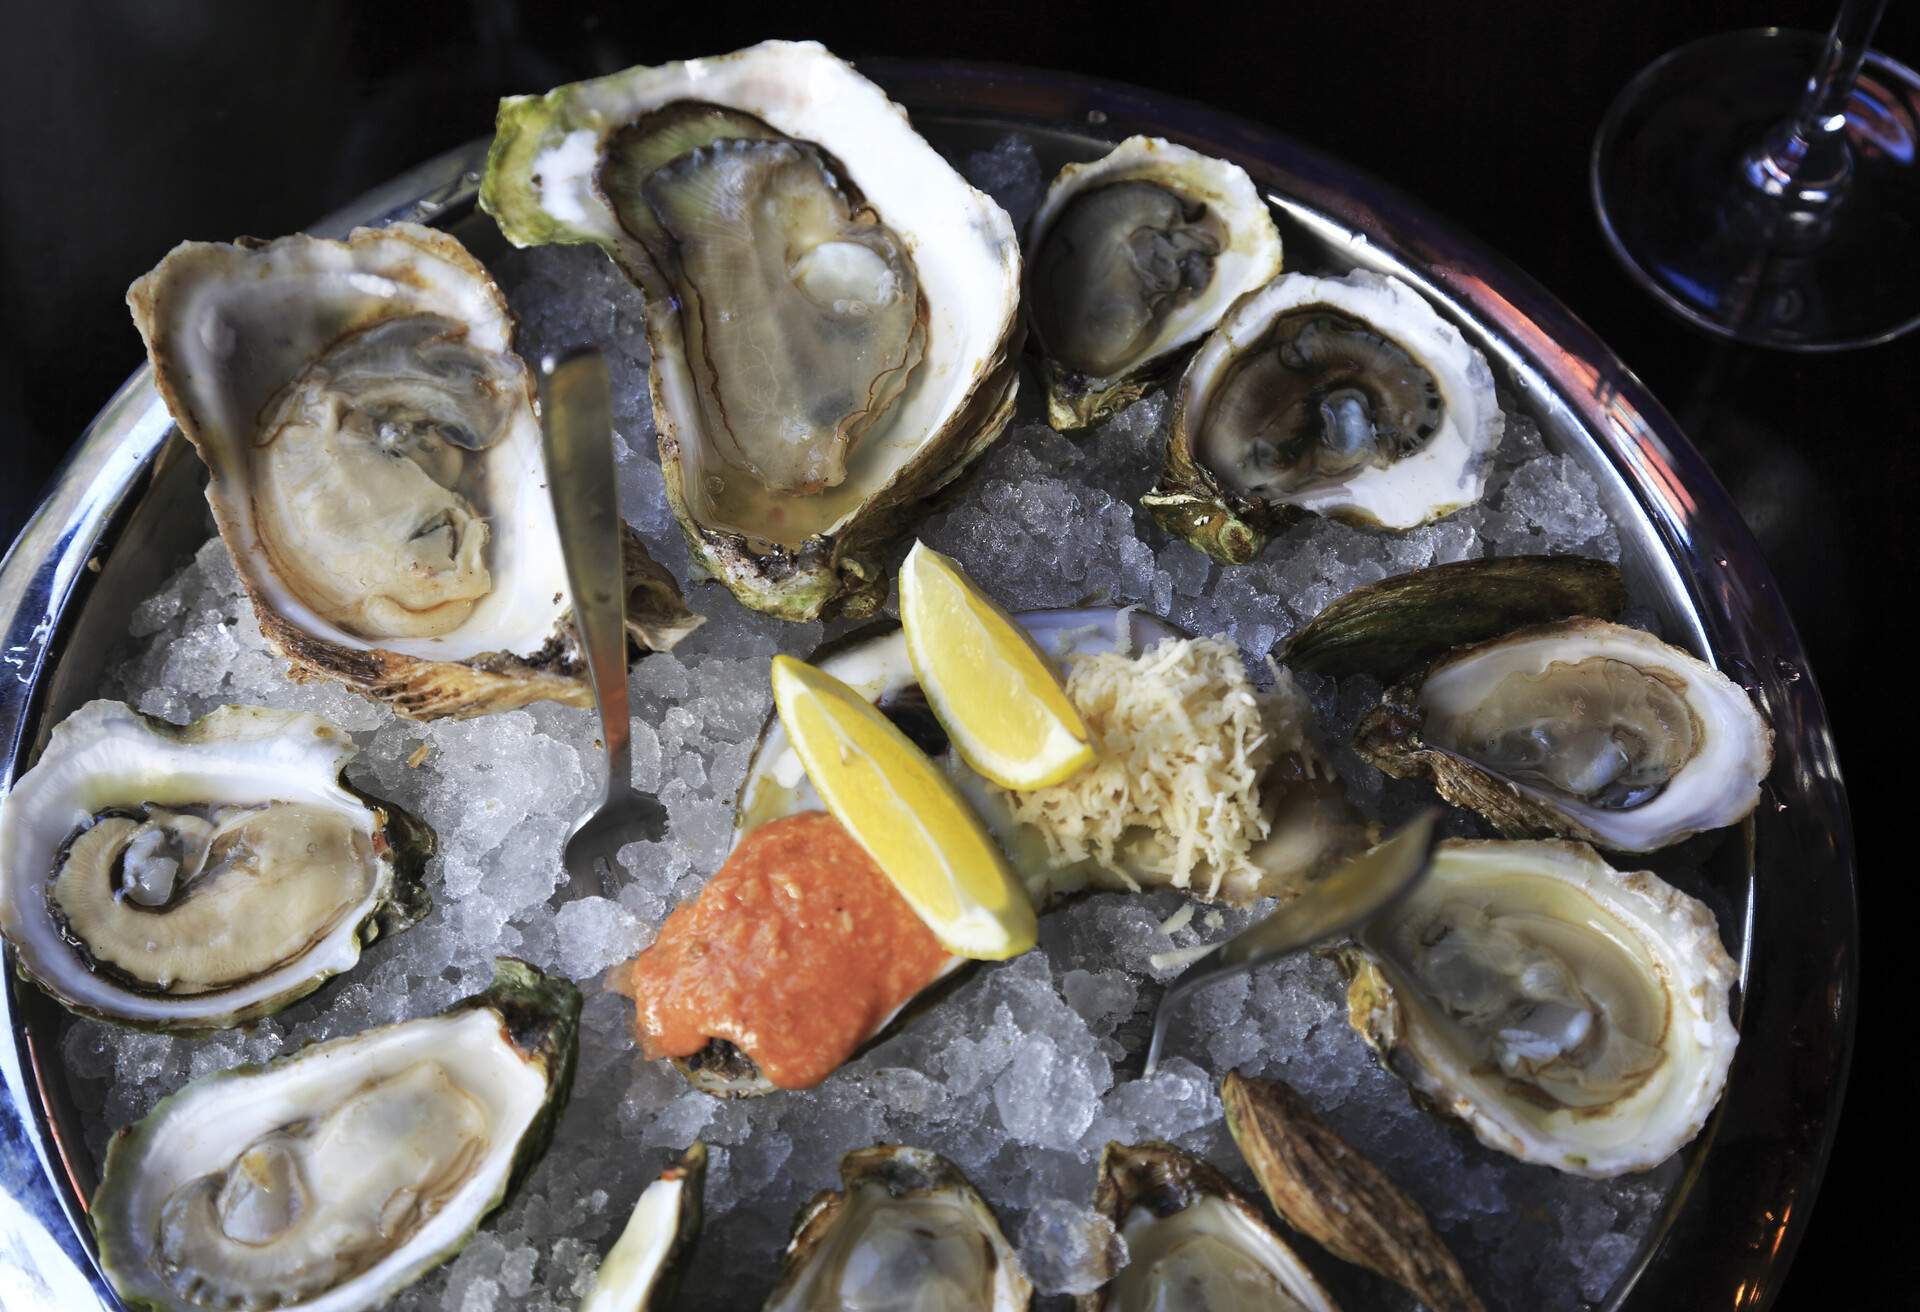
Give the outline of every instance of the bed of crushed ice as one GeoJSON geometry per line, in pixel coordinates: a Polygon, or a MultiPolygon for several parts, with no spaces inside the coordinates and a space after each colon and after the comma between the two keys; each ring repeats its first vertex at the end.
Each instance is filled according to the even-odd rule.
{"type": "MultiPolygon", "coordinates": [[[[250,1031],[183,1040],[73,1022],[62,1049],[90,1126],[91,1149],[187,1080],[373,1025],[430,1013],[488,983],[495,954],[509,953],[580,980],[586,996],[578,1079],[552,1148],[511,1203],[452,1262],[400,1297],[397,1307],[541,1312],[574,1307],[643,1186],[694,1138],[712,1146],[705,1221],[680,1306],[757,1308],[774,1280],[790,1216],[809,1194],[834,1184],[840,1154],[882,1140],[926,1145],[956,1161],[995,1208],[1041,1289],[1084,1288],[1094,1162],[1106,1141],[1164,1137],[1203,1154],[1249,1188],[1252,1181],[1225,1132],[1215,1082],[1229,1068],[1286,1079],[1423,1204],[1492,1309],[1578,1309],[1600,1300],[1632,1260],[1680,1166],[1612,1182],[1589,1182],[1513,1162],[1415,1107],[1346,1023],[1342,984],[1332,963],[1308,955],[1225,983],[1193,1004],[1163,1069],[1149,1082],[1137,1078],[1145,1012],[1163,978],[1151,955],[1227,935],[1251,914],[1203,912],[1170,936],[1160,927],[1182,903],[1176,895],[1090,897],[1046,917],[1039,951],[979,971],[954,997],[809,1092],[732,1102],[711,1100],[635,1050],[630,1002],[604,989],[604,972],[647,944],[671,906],[698,890],[728,847],[732,799],[769,704],[768,656],[812,650],[835,626],[786,624],[747,613],[717,583],[691,583],[688,599],[709,621],[675,652],[641,660],[632,672],[636,785],[659,795],[671,820],[664,838],[627,847],[618,897],[548,906],[561,881],[560,842],[600,770],[590,713],[545,705],[468,722],[411,723],[332,685],[295,685],[263,644],[224,547],[214,539],[133,614],[129,644],[100,692],[179,721],[232,701],[315,710],[353,731],[363,750],[349,774],[365,789],[409,807],[438,831],[442,850],[428,871],[435,911],[410,931],[373,945],[352,975],[250,1031]]],[[[1337,595],[1390,573],[1483,554],[1553,551],[1617,558],[1619,545],[1590,478],[1516,413],[1483,503],[1410,534],[1371,533],[1312,518],[1281,536],[1254,565],[1226,571],[1154,528],[1134,502],[1156,473],[1168,406],[1158,394],[1077,441],[1051,433],[1027,392],[1018,419],[921,534],[1012,606],[1054,606],[1095,598],[1139,604],[1195,631],[1231,633],[1254,658],[1337,595]]],[[[623,507],[659,559],[685,578],[687,554],[664,502],[647,401],[641,304],[596,250],[560,248],[511,253],[496,268],[519,314],[527,357],[588,338],[607,350],[615,383],[623,507]]],[[[1323,730],[1356,801],[1379,817],[1429,793],[1386,780],[1337,746],[1378,687],[1314,685],[1323,730]]],[[[1039,191],[1039,167],[1021,138],[963,161],[1021,220],[1039,191]]],[[[1300,1244],[1348,1309],[1410,1307],[1399,1290],[1300,1244]]]]}

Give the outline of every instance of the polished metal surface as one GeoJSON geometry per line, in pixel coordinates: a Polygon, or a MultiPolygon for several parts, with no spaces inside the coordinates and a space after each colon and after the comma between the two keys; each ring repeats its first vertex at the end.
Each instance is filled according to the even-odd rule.
{"type": "MultiPolygon", "coordinates": [[[[1632,373],[1574,316],[1531,280],[1391,188],[1266,128],[1186,102],[1092,79],[985,65],[869,61],[862,67],[902,102],[934,143],[957,153],[987,146],[1011,129],[1030,133],[1048,163],[1098,154],[1102,143],[1149,131],[1240,162],[1274,203],[1292,268],[1375,268],[1411,281],[1487,355],[1503,383],[1540,420],[1549,444],[1592,473],[1620,532],[1627,581],[1672,640],[1706,655],[1750,689],[1776,729],[1776,767],[1759,813],[1687,872],[1688,889],[1713,903],[1741,967],[1741,1044],[1726,1096],[1631,1275],[1608,1306],[1761,1308],[1771,1302],[1811,1209],[1840,1105],[1853,1034],[1856,936],[1851,821],[1824,711],[1797,637],[1752,538],[1710,470],[1632,373]]],[[[211,531],[198,501],[199,467],[176,436],[144,369],[101,412],[0,570],[0,738],[0,785],[31,762],[50,725],[91,692],[132,608],[211,531]]],[[[71,1293],[85,1283],[101,1306],[115,1306],[94,1270],[83,1214],[97,1169],[83,1143],[57,1047],[62,1013],[9,974],[1,1059],[0,1190],[0,1289],[23,1288],[62,1312],[92,1306],[71,1293]]],[[[447,225],[484,256],[499,240],[471,203],[486,143],[477,143],[417,170],[312,230],[324,234],[402,217],[447,225]]]]}
{"type": "Polygon", "coordinates": [[[615,472],[610,391],[606,363],[597,351],[588,350],[541,363],[544,449],[550,493],[573,604],[573,623],[595,696],[606,760],[606,777],[601,801],[576,821],[562,854],[570,882],[562,897],[608,896],[618,850],[627,843],[658,837],[665,812],[658,801],[633,790],[622,533],[615,472]]]}
{"type": "Polygon", "coordinates": [[[1352,933],[1414,889],[1430,870],[1436,844],[1438,809],[1425,811],[1382,842],[1355,857],[1262,920],[1232,938],[1210,948],[1167,987],[1157,1006],[1141,1078],[1153,1076],[1166,1033],[1180,1003],[1197,991],[1233,975],[1352,933]]]}

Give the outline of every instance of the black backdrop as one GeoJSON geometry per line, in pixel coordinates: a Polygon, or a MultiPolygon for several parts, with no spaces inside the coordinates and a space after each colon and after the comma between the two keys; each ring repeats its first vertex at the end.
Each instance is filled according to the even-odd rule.
{"type": "MultiPolygon", "coordinates": [[[[1832,711],[1859,828],[1865,934],[1861,1047],[1833,1170],[1781,1307],[1822,1307],[1865,1262],[1912,1261],[1904,1208],[1881,1191],[1913,1189],[1913,1134],[1881,1110],[1910,1119],[1916,1094],[1911,998],[1914,844],[1895,841],[1910,803],[1920,716],[1903,609],[1916,593],[1905,505],[1920,493],[1920,339],[1831,358],[1795,357],[1712,344],[1668,318],[1624,279],[1602,245],[1586,195],[1586,164],[1593,133],[1612,96],[1641,65],[1680,42],[1737,26],[1824,27],[1834,0],[1649,0],[1270,3],[1244,9],[1196,0],[1075,7],[985,0],[747,11],[738,4],[537,4],[515,0],[174,3],[157,0],[0,1],[0,469],[0,542],[15,533],[74,436],[141,357],[122,303],[125,286],[178,240],[290,232],[411,164],[490,129],[494,98],[636,63],[718,52],[770,35],[819,37],[840,53],[986,58],[1098,74],[1209,102],[1275,126],[1389,179],[1504,253],[1561,297],[1636,369],[1708,454],[1765,546],[1805,637],[1832,711]]],[[[1876,45],[1911,64],[1920,61],[1920,5],[1895,0],[1876,45]]],[[[1867,1305],[1910,1305],[1914,1281],[1904,1278],[1867,1305]]]]}

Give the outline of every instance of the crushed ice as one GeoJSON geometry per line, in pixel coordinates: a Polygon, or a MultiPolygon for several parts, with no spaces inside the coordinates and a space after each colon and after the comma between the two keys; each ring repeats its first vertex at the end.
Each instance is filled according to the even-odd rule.
{"type": "MultiPolygon", "coordinates": [[[[1207,1156],[1246,1188],[1252,1181],[1224,1132],[1215,1078],[1230,1068],[1286,1079],[1426,1207],[1492,1308],[1576,1308],[1601,1299],[1635,1254],[1680,1166],[1603,1184],[1512,1163],[1414,1106],[1346,1024],[1342,986],[1330,962],[1304,956],[1231,981],[1194,999],[1163,1067],[1150,1082],[1136,1078],[1147,1013],[1163,981],[1151,957],[1237,931],[1254,913],[1210,914],[1167,934],[1177,895],[1091,896],[1045,918],[1040,951],[978,971],[953,997],[810,1092],[731,1102],[710,1100],[634,1050],[631,1004],[597,986],[596,976],[646,945],[672,904],[696,891],[726,852],[733,798],[768,706],[767,657],[813,649],[828,630],[753,617],[712,582],[689,582],[690,603],[711,618],[676,653],[646,658],[632,672],[635,784],[658,794],[670,818],[664,838],[628,845],[617,895],[551,909],[561,838],[600,769],[589,713],[546,705],[469,722],[411,723],[330,684],[294,684],[266,650],[225,550],[216,539],[132,614],[129,648],[101,692],[180,722],[230,701],[314,710],[352,730],[364,750],[350,772],[358,785],[416,811],[442,838],[429,876],[436,909],[411,931],[374,944],[351,977],[250,1030],[179,1040],[71,1022],[61,1048],[88,1122],[91,1149],[188,1079],[379,1023],[426,1014],[484,986],[503,951],[586,981],[579,1077],[552,1147],[519,1194],[455,1260],[399,1297],[398,1308],[544,1312],[574,1307],[642,1188],[696,1136],[712,1145],[705,1225],[685,1287],[703,1308],[757,1308],[774,1279],[791,1214],[814,1191],[835,1185],[842,1153],[883,1139],[925,1145],[956,1161],[994,1207],[1047,1292],[1077,1291],[1124,1256],[1086,1213],[1099,1149],[1109,1140],[1167,1139],[1207,1156]]],[[[1050,432],[1025,388],[1023,410],[968,484],[920,531],[1016,608],[1098,599],[1142,604],[1197,632],[1230,632],[1255,657],[1341,592],[1396,572],[1484,554],[1550,551],[1618,558],[1619,546],[1591,479],[1569,458],[1547,452],[1531,419],[1515,413],[1484,502],[1410,534],[1371,532],[1310,518],[1280,536],[1254,565],[1227,572],[1153,528],[1134,500],[1153,482],[1169,406],[1158,393],[1078,441],[1050,432]]],[[[663,501],[647,388],[639,298],[596,250],[559,247],[512,253],[498,261],[529,358],[591,340],[612,366],[623,508],[658,558],[685,579],[688,556],[663,501]]],[[[1357,801],[1387,817],[1430,794],[1364,768],[1339,744],[1378,687],[1313,681],[1323,728],[1357,801]]],[[[1012,137],[964,161],[967,173],[1025,219],[1042,188],[1031,146],[1012,137]]],[[[1402,1294],[1309,1248],[1309,1258],[1349,1306],[1409,1307],[1402,1294]]]]}

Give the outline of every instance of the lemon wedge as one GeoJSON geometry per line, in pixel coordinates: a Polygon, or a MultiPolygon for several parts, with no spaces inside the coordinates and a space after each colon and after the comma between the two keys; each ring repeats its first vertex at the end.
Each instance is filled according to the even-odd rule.
{"type": "Polygon", "coordinates": [[[949,951],[973,959],[999,960],[1019,955],[1037,942],[1037,923],[1032,903],[988,833],[935,764],[867,700],[834,676],[783,654],[772,659],[772,686],[778,714],[793,746],[827,808],[861,843],[916,913],[949,951]]]}
{"type": "Polygon", "coordinates": [[[899,583],[901,616],[908,655],[930,706],[964,761],[981,775],[1011,790],[1031,790],[1059,783],[1090,765],[1095,755],[1088,730],[1047,659],[1014,619],[982,593],[951,559],[916,542],[902,566],[899,583]]]}

